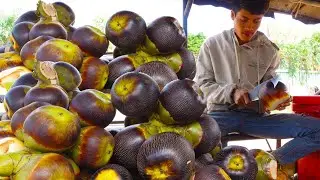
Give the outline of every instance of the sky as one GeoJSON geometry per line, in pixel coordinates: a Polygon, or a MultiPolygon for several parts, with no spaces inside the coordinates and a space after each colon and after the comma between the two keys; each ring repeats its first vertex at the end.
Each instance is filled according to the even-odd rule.
{"type": "MultiPolygon", "coordinates": [[[[113,14],[121,10],[129,10],[135,12],[144,18],[147,23],[148,23],[161,16],[171,16],[177,18],[182,27],[182,0],[103,0],[59,0],[67,4],[72,8],[76,15],[75,27],[86,25],[94,25],[94,21],[99,17],[103,18],[106,20],[113,14]]],[[[188,32],[193,34],[202,32],[207,36],[212,36],[226,29],[232,28],[233,23],[230,17],[230,11],[224,8],[209,6],[201,6],[193,5],[189,15],[188,24],[188,32]]],[[[298,40],[310,35],[316,31],[320,31],[320,25],[306,25],[297,20],[293,20],[290,16],[286,15],[276,14],[276,19],[268,18],[264,18],[260,30],[270,37],[271,40],[276,39],[289,42],[298,40]]],[[[6,2],[6,6],[0,6],[0,15],[9,15],[13,13],[20,14],[26,11],[36,9],[37,0],[11,0],[6,2]]],[[[45,2],[54,2],[58,0],[45,0],[45,2]]]]}

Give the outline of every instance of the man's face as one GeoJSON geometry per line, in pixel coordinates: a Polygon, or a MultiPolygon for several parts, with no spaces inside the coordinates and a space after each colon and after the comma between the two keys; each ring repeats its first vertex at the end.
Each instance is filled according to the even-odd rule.
{"type": "Polygon", "coordinates": [[[257,15],[253,14],[252,14],[248,11],[244,9],[242,9],[235,14],[233,10],[231,16],[234,22],[234,28],[237,36],[240,41],[240,43],[245,43],[250,41],[257,31],[261,23],[261,21],[264,15],[262,14],[257,15]]]}

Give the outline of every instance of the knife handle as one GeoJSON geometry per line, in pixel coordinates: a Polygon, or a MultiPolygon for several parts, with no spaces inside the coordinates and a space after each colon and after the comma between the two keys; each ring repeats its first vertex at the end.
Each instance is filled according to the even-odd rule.
{"type": "Polygon", "coordinates": [[[239,106],[235,103],[234,103],[228,106],[229,111],[230,110],[232,110],[238,107],[239,106]]]}

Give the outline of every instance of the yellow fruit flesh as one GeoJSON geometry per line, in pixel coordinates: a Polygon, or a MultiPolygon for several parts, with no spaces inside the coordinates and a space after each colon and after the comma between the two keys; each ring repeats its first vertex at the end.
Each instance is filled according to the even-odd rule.
{"type": "Polygon", "coordinates": [[[233,171],[240,171],[244,169],[244,161],[243,157],[239,154],[234,154],[236,155],[231,155],[233,156],[229,159],[229,163],[227,167],[227,168],[233,171]]]}
{"type": "Polygon", "coordinates": [[[19,51],[20,47],[19,45],[13,36],[14,35],[10,35],[9,37],[10,41],[13,45],[13,49],[16,51],[19,51]]]}
{"type": "Polygon", "coordinates": [[[139,46],[138,49],[138,51],[141,50],[150,54],[151,55],[156,55],[160,53],[156,46],[155,45],[149,38],[150,37],[146,36],[145,41],[145,43],[144,44],[139,46]]]}
{"type": "Polygon", "coordinates": [[[159,121],[159,117],[157,114],[153,114],[149,119],[149,122],[140,124],[138,127],[143,134],[146,139],[150,138],[152,135],[161,133],[166,132],[174,132],[181,135],[187,139],[192,145],[193,148],[197,146],[200,143],[203,136],[203,131],[199,122],[196,121],[190,124],[184,126],[176,125],[167,125],[159,121]]]}
{"type": "Polygon", "coordinates": [[[177,73],[181,69],[182,65],[182,60],[179,54],[178,53],[174,53],[169,55],[163,56],[158,57],[160,58],[156,58],[160,61],[165,63],[170,67],[177,73]]]}
{"type": "Polygon", "coordinates": [[[224,179],[227,180],[232,180],[228,174],[221,168],[219,170],[219,174],[221,174],[224,179]]]}
{"type": "Polygon", "coordinates": [[[128,56],[131,60],[135,68],[136,68],[144,64],[149,62],[158,61],[162,62],[166,64],[173,70],[177,73],[181,68],[182,66],[182,61],[181,57],[178,53],[174,53],[167,55],[151,55],[145,52],[144,52],[142,47],[140,47],[141,51],[137,51],[136,53],[129,54],[128,56]]]}
{"type": "Polygon", "coordinates": [[[108,170],[103,170],[99,173],[95,179],[96,180],[120,180],[123,178],[119,177],[119,175],[115,171],[111,169],[106,169],[108,170]]]}
{"type": "Polygon", "coordinates": [[[139,52],[127,55],[129,56],[127,57],[131,60],[134,67],[137,68],[140,66],[144,64],[152,61],[156,61],[155,57],[148,55],[149,54],[142,52],[144,51],[139,51],[139,52]]]}
{"type": "Polygon", "coordinates": [[[109,27],[115,32],[119,34],[124,30],[127,25],[129,18],[128,16],[123,15],[121,16],[114,16],[110,22],[109,27]]]}
{"type": "Polygon", "coordinates": [[[145,174],[150,178],[148,179],[155,180],[166,179],[174,174],[175,173],[171,171],[173,163],[170,161],[166,161],[162,162],[157,165],[155,165],[148,167],[145,168],[145,174]]]}
{"type": "Polygon", "coordinates": [[[166,124],[175,124],[176,122],[171,116],[169,112],[163,107],[161,103],[159,103],[158,109],[158,113],[160,117],[160,121],[166,124]]]}

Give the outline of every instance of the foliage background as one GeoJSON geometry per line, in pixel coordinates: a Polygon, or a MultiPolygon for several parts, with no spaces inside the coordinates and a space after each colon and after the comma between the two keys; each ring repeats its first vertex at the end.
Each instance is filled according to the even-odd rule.
{"type": "MultiPolygon", "coordinates": [[[[310,37],[304,39],[296,43],[282,43],[274,42],[279,46],[281,59],[280,69],[288,72],[289,77],[293,78],[297,78],[301,84],[304,84],[309,74],[319,72],[320,70],[320,32],[316,32],[310,37]],[[306,74],[305,78],[300,78],[301,74],[306,74]]],[[[203,33],[197,34],[188,34],[188,47],[194,54],[197,58],[199,52],[199,48],[206,38],[203,33]]]]}
{"type": "Polygon", "coordinates": [[[13,28],[15,19],[16,19],[16,15],[11,15],[11,16],[0,18],[0,45],[1,45],[5,44],[8,40],[9,35],[10,36],[12,28],[13,28]]]}

